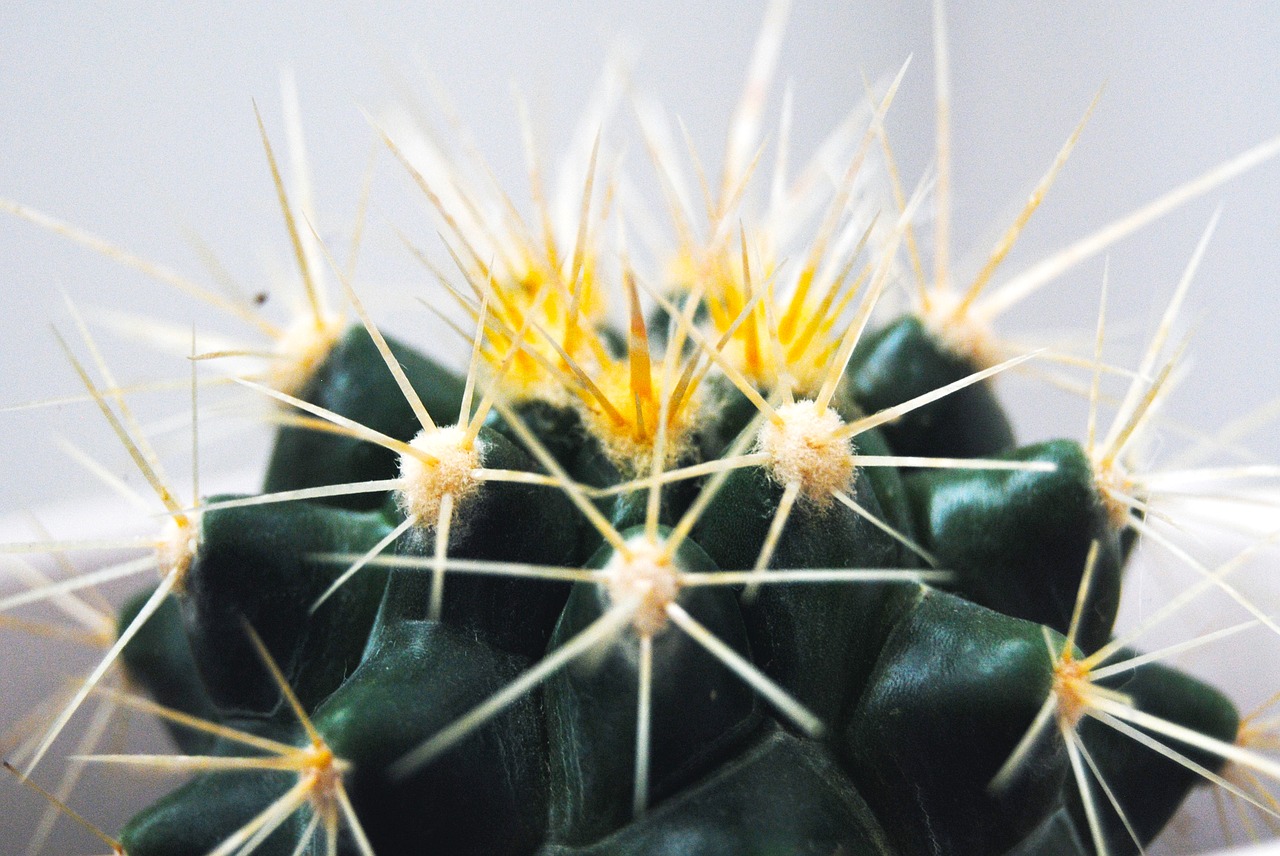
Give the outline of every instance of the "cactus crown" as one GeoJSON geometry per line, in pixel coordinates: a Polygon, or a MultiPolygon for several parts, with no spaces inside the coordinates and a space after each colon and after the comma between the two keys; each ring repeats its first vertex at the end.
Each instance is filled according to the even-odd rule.
{"type": "MultiPolygon", "coordinates": [[[[1103,333],[1087,366],[1088,438],[1017,446],[992,379],[1038,354],[1012,353],[992,332],[999,313],[1043,284],[1033,277],[988,286],[1080,136],[1082,120],[972,283],[958,291],[947,268],[948,188],[939,187],[937,267],[926,277],[913,231],[928,182],[905,198],[882,124],[905,70],[876,95],[864,134],[833,137],[847,167],[836,182],[808,181],[751,217],[764,69],[757,68],[732,129],[718,193],[708,192],[705,231],[680,201],[671,154],[644,114],[641,129],[669,198],[676,241],[658,287],[644,281],[622,246],[605,240],[626,211],[615,154],[601,131],[578,167],[577,221],[557,223],[534,174],[536,226],[526,224],[502,190],[466,186],[428,141],[383,140],[438,212],[464,289],[437,270],[450,298],[473,325],[465,377],[383,333],[291,202],[260,116],[264,148],[298,270],[300,314],[285,326],[197,286],[181,286],[264,332],[272,344],[260,372],[239,382],[271,400],[276,443],[261,494],[179,500],[84,324],[77,323],[102,383],[66,348],[75,370],[168,514],[146,557],[0,601],[3,610],[49,598],[64,606],[99,581],[157,570],[161,579],[125,605],[101,662],[40,734],[26,760],[29,775],[91,694],[161,717],[182,755],[86,755],[78,761],[177,769],[193,776],[103,841],[129,856],[338,853],[591,854],[845,853],[972,856],[1137,853],[1158,834],[1200,776],[1258,805],[1265,797],[1229,782],[1233,769],[1280,778],[1280,766],[1249,746],[1233,703],[1215,688],[1129,648],[1247,558],[1228,562],[1133,633],[1114,629],[1124,568],[1140,535],[1160,540],[1152,484],[1136,454],[1178,364],[1164,350],[1203,243],[1104,435],[1098,425],[1103,333]],[[875,144],[882,150],[892,218],[865,216],[875,144]],[[899,279],[909,297],[904,315],[872,321],[899,279]],[[356,325],[324,295],[324,269],[333,267],[356,325]],[[788,241],[806,232],[796,263],[784,262],[788,241]]],[[[779,37],[777,9],[761,38],[763,58],[779,37]]],[[[48,227],[57,221],[13,204],[5,208],[48,227]]],[[[1235,173],[1221,169],[1195,185],[1197,193],[1235,173]]],[[[97,247],[101,240],[59,225],[57,230],[97,247]]],[[[254,352],[200,354],[203,363],[254,352]]]]}

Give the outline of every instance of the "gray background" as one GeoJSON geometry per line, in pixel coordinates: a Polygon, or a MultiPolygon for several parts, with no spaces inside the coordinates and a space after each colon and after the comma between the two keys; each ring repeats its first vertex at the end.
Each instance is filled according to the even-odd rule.
{"type": "MultiPolygon", "coordinates": [[[[759,2],[536,2],[460,4],[155,3],[7,4],[0,14],[0,194],[36,206],[193,275],[202,269],[181,235],[185,225],[199,232],[244,283],[289,261],[253,120],[252,98],[282,145],[277,74],[284,64],[297,74],[324,227],[340,232],[350,220],[371,135],[357,107],[376,109],[396,100],[395,76],[413,77],[415,57],[424,56],[455,98],[500,176],[526,199],[510,82],[520,81],[554,153],[589,92],[608,50],[622,37],[637,48],[636,81],[684,119],[701,150],[715,161],[761,15],[759,2]]],[[[955,144],[955,255],[984,253],[1052,157],[1100,83],[1108,90],[1076,153],[1005,269],[1011,271],[1280,130],[1280,13],[1274,3],[988,3],[956,4],[951,11],[955,144]]],[[[1275,320],[1280,303],[1280,164],[1271,163],[1128,241],[1112,253],[1112,317],[1137,333],[1108,351],[1113,360],[1127,360],[1162,305],[1217,201],[1226,209],[1193,294],[1194,372],[1169,408],[1173,415],[1209,430],[1277,394],[1275,320]]],[[[928,4],[919,2],[798,2],[783,46],[780,73],[796,85],[795,153],[805,154],[861,93],[859,70],[889,74],[913,51],[916,59],[889,120],[905,175],[914,180],[932,157],[931,64],[928,4]]],[[[47,332],[50,320],[67,326],[59,289],[90,305],[125,306],[183,320],[192,306],[136,275],[15,219],[0,221],[0,404],[76,392],[75,380],[47,332]]],[[[74,436],[122,474],[128,465],[92,408],[0,415],[0,514],[97,491],[97,486],[49,446],[52,430],[74,436]]],[[[379,167],[363,270],[371,282],[426,283],[391,233],[395,224],[430,244],[433,229],[402,175],[384,156],[379,167]]],[[[1006,323],[1004,329],[1089,327],[1094,316],[1102,263],[1082,267],[1006,323]]],[[[1016,378],[1007,384],[1025,437],[1082,433],[1085,412],[1079,402],[1016,378]]],[[[0,780],[2,851],[18,849],[10,835],[28,826],[36,801],[0,780]]],[[[107,349],[124,378],[172,376],[176,370],[130,344],[110,340],[107,349]]],[[[209,473],[254,467],[262,445],[210,441],[204,460],[209,473]]],[[[13,697],[24,680],[9,662],[0,673],[0,696],[13,697]]],[[[91,815],[110,829],[119,825],[111,793],[91,815]]],[[[409,310],[389,325],[411,338],[424,313],[409,310]]],[[[150,418],[173,412],[173,397],[140,405],[150,418]]],[[[71,535],[94,524],[61,516],[49,522],[71,535]]],[[[57,852],[89,851],[93,844],[75,832],[57,852]]],[[[165,447],[175,471],[188,465],[180,441],[165,447]]],[[[1254,444],[1273,460],[1280,446],[1271,431],[1254,444]]],[[[631,166],[643,179],[648,172],[636,151],[631,166]]]]}

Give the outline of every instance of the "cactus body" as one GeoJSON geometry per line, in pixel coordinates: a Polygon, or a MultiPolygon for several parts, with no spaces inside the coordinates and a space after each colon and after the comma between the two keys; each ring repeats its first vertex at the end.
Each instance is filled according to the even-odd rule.
{"type": "MultiPolygon", "coordinates": [[[[1053,853],[1089,840],[1062,744],[1050,737],[1034,748],[1009,790],[993,795],[987,786],[1033,721],[1055,678],[1045,639],[1061,645],[1090,543],[1101,543],[1078,645],[1088,652],[1109,639],[1121,573],[1121,548],[1078,447],[1066,442],[1004,451],[1008,460],[1053,462],[1052,472],[857,470],[847,490],[876,518],[886,517],[883,495],[941,564],[956,571],[953,594],[914,582],[830,582],[787,585],[682,587],[675,603],[822,721],[822,737],[806,736],[691,636],[669,623],[652,634],[647,809],[637,817],[633,805],[640,631],[630,624],[513,702],[458,745],[405,775],[395,763],[619,605],[608,586],[446,572],[441,618],[428,617],[435,531],[420,527],[393,549],[420,566],[364,569],[313,613],[307,608],[345,566],[319,554],[363,552],[404,519],[393,495],[383,495],[372,511],[306,502],[209,512],[183,604],[186,638],[167,609],[127,648],[128,669],[157,698],[200,715],[216,717],[302,738],[247,643],[239,644],[229,616],[248,618],[290,680],[328,746],[353,765],[348,780],[352,800],[378,852],[413,853],[427,840],[437,853],[650,854],[793,853],[946,854],[1053,853]],[[193,686],[168,649],[188,639],[202,683],[193,686]]],[[[502,482],[483,485],[461,508],[447,548],[448,559],[607,569],[619,556],[558,488],[502,482]],[[594,543],[595,558],[581,562],[583,542],[594,543]]],[[[186,854],[225,838],[290,786],[287,776],[206,773],[135,818],[122,839],[132,856],[186,854]]],[[[752,567],[769,532],[783,489],[762,465],[730,472],[671,561],[690,577],[752,567]]],[[[768,575],[814,568],[918,568],[919,557],[842,504],[798,501],[772,552],[768,575]]],[[[1101,727],[1082,731],[1150,840],[1192,784],[1193,775],[1171,776],[1101,727]]],[[[1169,670],[1150,668],[1138,701],[1230,741],[1236,714],[1216,691],[1169,670]]],[[[528,423],[567,468],[601,453],[568,412],[541,404],[528,423]]],[[[482,466],[546,475],[515,432],[481,429],[482,466]]],[[[646,490],[593,500],[607,518],[641,520],[621,537],[644,540],[646,490]]],[[[279,469],[279,451],[271,486],[291,487],[352,478],[346,463],[329,477],[314,469],[295,477],[279,469]]],[[[292,820],[263,841],[259,853],[291,853],[306,821],[292,820]]],[[[993,418],[987,392],[977,408],[961,408],[959,432],[978,437],[993,418]]],[[[711,475],[688,483],[657,529],[659,544],[711,475]]],[[[311,441],[342,462],[348,442],[319,435],[311,441]]],[[[367,366],[322,368],[330,376],[373,371],[367,366]]],[[[393,429],[405,443],[417,432],[412,418],[393,429]]],[[[193,751],[225,751],[223,744],[195,741],[193,751]]],[[[955,453],[956,447],[911,447],[912,451],[955,453]]],[[[461,389],[459,379],[440,377],[443,389],[461,389]]],[[[359,852],[345,833],[339,851],[359,852]]],[[[1124,830],[1107,829],[1117,849],[1124,830]]],[[[354,465],[362,477],[387,475],[354,465]]],[[[354,359],[342,348],[330,360],[354,359]]]]}

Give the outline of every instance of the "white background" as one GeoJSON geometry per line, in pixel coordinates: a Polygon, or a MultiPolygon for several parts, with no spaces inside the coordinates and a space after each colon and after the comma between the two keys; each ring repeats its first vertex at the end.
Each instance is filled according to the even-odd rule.
{"type": "MultiPolygon", "coordinates": [[[[682,2],[509,2],[410,4],[219,3],[9,3],[0,12],[0,195],[41,208],[195,276],[202,270],[182,236],[185,227],[196,229],[240,279],[258,288],[264,273],[288,264],[287,247],[253,121],[252,98],[282,145],[278,80],[283,65],[296,72],[317,182],[322,231],[340,234],[349,223],[371,136],[359,107],[376,110],[398,99],[397,77],[414,80],[419,57],[438,73],[517,201],[526,197],[510,84],[519,81],[554,153],[584,101],[610,48],[621,40],[637,48],[636,81],[684,119],[700,149],[714,165],[760,17],[760,3],[682,2]]],[[[958,3],[951,13],[955,134],[955,254],[973,267],[1056,152],[1099,85],[1108,84],[1101,105],[1056,187],[1007,265],[1010,272],[1280,130],[1280,12],[1271,2],[1208,4],[1197,2],[1030,4],[958,3]]],[[[1170,412],[1209,430],[1280,392],[1275,331],[1280,298],[1280,165],[1273,162],[1164,221],[1112,252],[1112,317],[1138,333],[1107,354],[1121,362],[1152,323],[1217,202],[1226,210],[1193,294],[1194,368],[1170,412]]],[[[780,73],[796,87],[795,153],[805,154],[862,94],[860,68],[874,77],[892,73],[911,52],[916,57],[889,123],[908,181],[919,175],[932,155],[929,5],[921,2],[798,2],[783,48],[780,73]]],[[[51,320],[68,329],[59,289],[90,305],[127,306],[188,323],[192,305],[136,275],[15,219],[0,219],[0,404],[76,392],[76,383],[47,330],[51,320]]],[[[93,409],[80,406],[31,414],[0,413],[0,514],[95,491],[93,483],[50,446],[52,432],[71,434],[123,474],[128,466],[93,409]]],[[[409,261],[390,227],[404,228],[428,246],[435,227],[386,157],[379,164],[364,270],[370,280],[426,288],[426,277],[409,261]]],[[[1006,329],[1089,327],[1095,314],[1101,261],[1085,265],[1010,320],[1006,329]]],[[[1016,379],[1008,384],[1024,436],[1081,435],[1085,413],[1079,403],[1016,379]]],[[[107,348],[126,379],[175,376],[181,366],[112,339],[107,348]]],[[[261,452],[250,444],[211,443],[206,468],[226,470],[255,465],[261,452]]],[[[35,801],[0,783],[6,835],[29,824],[35,801]]],[[[90,813],[110,829],[119,824],[114,793],[90,813]]],[[[410,338],[426,314],[408,311],[389,325],[410,338]]],[[[1253,443],[1272,461],[1280,450],[1272,430],[1253,443]]],[[[80,852],[93,844],[71,836],[52,852],[80,852]]],[[[174,397],[142,409],[156,418],[175,410],[174,397]]],[[[174,471],[188,466],[180,443],[167,446],[174,471]]],[[[85,521],[52,520],[60,534],[82,532],[85,521]]],[[[2,696],[23,679],[4,670],[2,696]]],[[[638,149],[629,165],[648,176],[638,149]]]]}

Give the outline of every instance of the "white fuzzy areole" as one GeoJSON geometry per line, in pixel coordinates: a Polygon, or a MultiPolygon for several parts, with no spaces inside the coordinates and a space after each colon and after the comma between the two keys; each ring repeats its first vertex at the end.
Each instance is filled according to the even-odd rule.
{"type": "Polygon", "coordinates": [[[199,524],[192,519],[171,517],[166,522],[156,543],[156,559],[158,572],[163,579],[174,574],[175,584],[175,591],[180,591],[194,559],[199,543],[199,524]]]}
{"type": "Polygon", "coordinates": [[[920,313],[925,326],[938,343],[953,354],[969,362],[975,371],[991,368],[1008,357],[996,337],[989,321],[971,310],[958,313],[959,296],[943,293],[931,295],[929,310],[920,313]]]}
{"type": "Polygon", "coordinates": [[[662,545],[653,543],[642,537],[630,540],[627,544],[630,557],[616,551],[604,567],[607,589],[611,603],[615,606],[639,603],[632,621],[635,631],[642,636],[652,636],[662,630],[668,621],[666,607],[675,600],[680,588],[680,575],[671,558],[664,558],[662,545]]]}
{"type": "Polygon", "coordinates": [[[328,357],[344,328],[344,321],[339,315],[331,314],[320,320],[308,314],[291,323],[277,342],[275,351],[278,356],[272,363],[268,376],[268,385],[277,390],[296,396],[303,390],[321,364],[328,357]]]}
{"type": "Polygon", "coordinates": [[[783,485],[794,483],[799,484],[801,497],[821,507],[830,505],[834,492],[847,490],[853,478],[855,470],[850,442],[838,433],[845,423],[830,407],[819,410],[815,401],[803,400],[779,407],[776,412],[779,420],[766,420],[758,436],[756,449],[770,457],[766,467],[773,479],[783,485]]]}
{"type": "Polygon", "coordinates": [[[478,490],[480,483],[472,472],[481,465],[482,444],[478,439],[468,444],[465,430],[458,425],[419,432],[408,445],[423,453],[423,458],[405,453],[400,456],[401,487],[397,490],[397,504],[407,517],[417,517],[420,527],[435,527],[443,498],[447,493],[454,496],[455,508],[478,490]]]}
{"type": "Polygon", "coordinates": [[[1092,462],[1094,483],[1111,526],[1120,532],[1129,526],[1133,507],[1124,497],[1133,496],[1142,492],[1135,479],[1118,463],[1105,464],[1096,460],[1092,462]]]}

